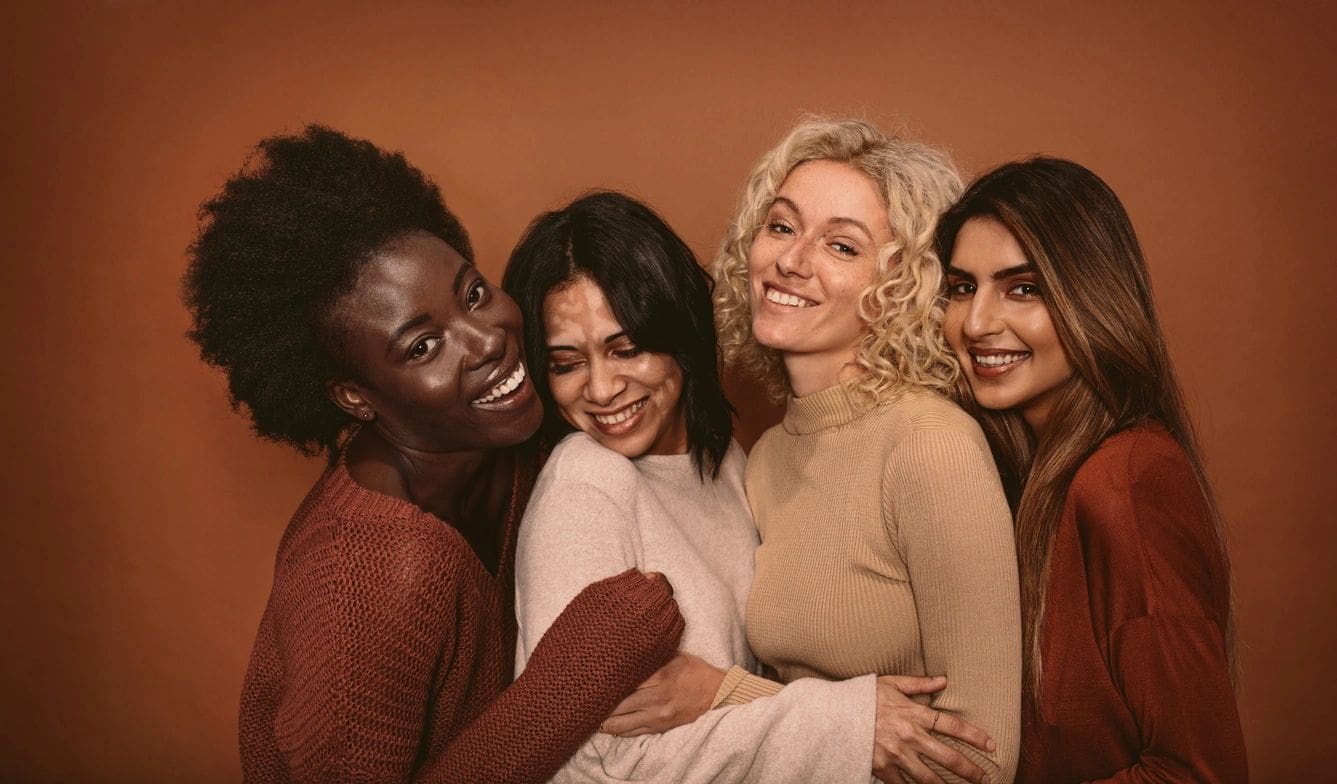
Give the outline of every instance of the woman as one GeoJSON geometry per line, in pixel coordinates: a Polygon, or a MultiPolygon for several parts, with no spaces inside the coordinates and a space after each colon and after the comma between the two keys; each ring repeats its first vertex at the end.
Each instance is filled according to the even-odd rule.
{"type": "MultiPolygon", "coordinates": [[[[957,369],[941,338],[940,270],[932,245],[936,219],[960,190],[956,171],[943,155],[922,145],[887,137],[865,122],[808,121],[795,129],[756,166],[716,263],[716,306],[725,358],[789,398],[783,422],[762,435],[749,460],[745,485],[761,539],[747,612],[749,642],[759,658],[787,682],[808,675],[839,679],[862,673],[947,675],[949,686],[930,700],[935,711],[950,711],[976,724],[998,742],[995,750],[984,754],[949,738],[943,740],[979,764],[992,782],[1012,781],[1017,755],[1020,665],[1016,571],[1010,517],[989,448],[977,424],[947,398],[957,369]]],[[[878,746],[875,758],[881,771],[896,763],[915,781],[958,780],[935,763],[878,746]]],[[[932,711],[922,729],[942,728],[932,711]]]]}
{"type": "MultiPolygon", "coordinates": [[[[647,737],[594,736],[559,773],[557,781],[868,781],[877,691],[917,710],[897,689],[897,683],[913,693],[942,687],[933,679],[854,679],[840,684],[806,680],[786,688],[745,674],[756,665],[745,639],[744,611],[757,538],[743,489],[744,456],[731,437],[731,413],[720,383],[708,277],[689,249],[651,209],[619,193],[595,193],[537,219],[512,255],[503,283],[528,316],[525,333],[530,365],[548,368],[535,379],[547,413],[545,428],[551,440],[566,435],[553,451],[538,482],[522,527],[517,557],[518,670],[523,671],[536,643],[568,599],[601,574],[635,567],[668,573],[687,624],[679,663],[665,677],[688,722],[717,704],[732,705],[662,735],[647,737]]],[[[603,728],[628,734],[665,728],[658,719],[624,710],[603,728]]],[[[941,746],[945,759],[961,766],[965,759],[941,746]]],[[[957,731],[983,744],[982,733],[957,731]]]]}
{"type": "Polygon", "coordinates": [[[998,457],[1016,513],[1026,671],[1020,781],[1053,784],[1078,781],[1243,782],[1247,777],[1241,730],[1231,683],[1231,614],[1228,562],[1209,488],[1155,312],[1147,268],[1128,216],[1110,187],[1087,169],[1065,160],[1039,158],[1003,166],[981,177],[943,218],[938,230],[939,253],[947,275],[946,335],[965,371],[966,394],[998,457]]]}
{"type": "Polygon", "coordinates": [[[240,726],[242,764],[247,781],[532,782],[547,779],[619,700],[672,654],[682,625],[666,585],[631,571],[596,584],[572,601],[539,644],[526,674],[509,687],[514,643],[511,592],[515,530],[537,469],[531,452],[519,448],[537,429],[543,414],[524,365],[518,308],[478,273],[466,233],[430,181],[401,157],[316,125],[301,134],[264,139],[255,158],[206,205],[186,276],[186,297],[203,359],[225,370],[234,406],[245,406],[259,435],[310,453],[327,453],[331,462],[293,517],[279,545],[273,585],[243,686],[240,726]]]}

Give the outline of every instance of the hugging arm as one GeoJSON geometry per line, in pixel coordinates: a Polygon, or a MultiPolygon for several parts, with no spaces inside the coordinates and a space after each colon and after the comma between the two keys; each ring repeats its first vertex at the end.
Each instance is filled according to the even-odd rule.
{"type": "MultiPolygon", "coordinates": [[[[931,707],[958,716],[986,731],[996,742],[996,750],[988,754],[938,732],[934,736],[982,768],[994,784],[1013,781],[1019,750],[1021,655],[1018,583],[1011,519],[996,469],[981,445],[967,434],[949,429],[916,430],[896,448],[886,466],[884,503],[892,537],[908,568],[918,616],[926,673],[946,675],[948,686],[931,700],[931,707]]],[[[929,766],[943,781],[958,782],[961,778],[930,761],[929,766]]]]}

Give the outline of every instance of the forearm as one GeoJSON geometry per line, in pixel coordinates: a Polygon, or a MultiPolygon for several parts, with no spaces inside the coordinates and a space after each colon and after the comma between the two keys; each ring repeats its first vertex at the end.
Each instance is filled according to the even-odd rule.
{"type": "Polygon", "coordinates": [[[547,780],[623,698],[674,654],[682,629],[682,619],[667,592],[632,570],[592,585],[576,597],[559,616],[535,648],[522,675],[413,779],[417,782],[478,782],[482,784],[522,784],[547,780]]]}
{"type": "Polygon", "coordinates": [[[741,782],[776,784],[817,781],[866,783],[870,779],[876,690],[872,675],[840,682],[802,679],[788,685],[776,695],[710,711],[695,721],[661,734],[624,738],[598,734],[582,747],[555,777],[557,782],[675,781],[690,784],[741,782]]]}

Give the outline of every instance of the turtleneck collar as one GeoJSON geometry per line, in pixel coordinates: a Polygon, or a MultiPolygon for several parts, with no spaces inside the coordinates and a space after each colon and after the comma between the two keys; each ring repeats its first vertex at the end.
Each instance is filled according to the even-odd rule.
{"type": "Polygon", "coordinates": [[[784,430],[792,435],[802,435],[852,423],[872,410],[878,405],[856,389],[859,378],[856,378],[803,397],[790,397],[782,423],[784,430]]]}

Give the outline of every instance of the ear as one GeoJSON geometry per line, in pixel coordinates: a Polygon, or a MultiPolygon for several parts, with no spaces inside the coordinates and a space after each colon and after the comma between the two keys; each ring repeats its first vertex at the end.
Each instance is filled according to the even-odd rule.
{"type": "Polygon", "coordinates": [[[327,382],[327,393],[334,404],[354,418],[361,421],[371,421],[375,416],[375,410],[362,389],[356,382],[345,380],[327,382]]]}

